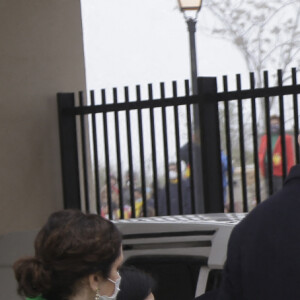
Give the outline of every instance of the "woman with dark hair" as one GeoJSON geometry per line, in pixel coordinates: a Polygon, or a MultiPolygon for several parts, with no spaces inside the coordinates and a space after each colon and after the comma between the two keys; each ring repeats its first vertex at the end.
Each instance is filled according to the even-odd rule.
{"type": "Polygon", "coordinates": [[[122,278],[122,281],[120,287],[120,291],[117,297],[117,300],[155,300],[153,293],[152,293],[155,287],[155,283],[152,277],[146,273],[133,267],[123,267],[119,270],[122,278]]]}
{"type": "Polygon", "coordinates": [[[18,293],[27,297],[48,300],[99,300],[116,299],[119,290],[119,286],[121,278],[118,272],[123,260],[121,244],[121,234],[112,222],[95,214],[85,214],[79,211],[73,210],[64,210],[52,214],[49,218],[47,222],[37,235],[35,242],[35,255],[32,257],[19,259],[13,266],[18,285],[18,293]]]}

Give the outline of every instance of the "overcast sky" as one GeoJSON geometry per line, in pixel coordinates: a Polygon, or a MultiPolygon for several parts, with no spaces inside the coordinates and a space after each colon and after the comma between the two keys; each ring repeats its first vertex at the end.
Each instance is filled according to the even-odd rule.
{"type": "MultiPolygon", "coordinates": [[[[189,45],[187,26],[182,14],[178,9],[176,0],[111,0],[107,1],[91,0],[82,0],[82,7],[85,53],[88,89],[93,89],[132,86],[138,84],[145,85],[149,83],[157,84],[161,82],[169,83],[173,80],[180,82],[190,78],[190,68],[189,45]]],[[[212,26],[214,21],[204,5],[199,14],[196,33],[198,76],[211,76],[234,75],[238,73],[247,73],[245,62],[236,48],[228,42],[205,35],[200,28],[212,26]]]]}

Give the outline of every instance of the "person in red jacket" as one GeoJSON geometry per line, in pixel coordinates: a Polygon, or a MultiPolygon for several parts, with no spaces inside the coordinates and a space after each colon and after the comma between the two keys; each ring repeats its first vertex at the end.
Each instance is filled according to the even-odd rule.
{"type": "MultiPolygon", "coordinates": [[[[280,119],[278,115],[274,115],[270,117],[271,135],[272,162],[273,176],[273,193],[274,193],[280,190],[283,184],[283,165],[282,148],[282,144],[280,132],[280,119]]],[[[267,136],[266,134],[261,137],[259,152],[259,164],[261,172],[265,179],[267,190],[269,186],[268,167],[267,144],[267,136]]],[[[293,145],[293,140],[291,135],[285,134],[286,160],[286,174],[288,174],[291,168],[295,163],[293,145]]]]}

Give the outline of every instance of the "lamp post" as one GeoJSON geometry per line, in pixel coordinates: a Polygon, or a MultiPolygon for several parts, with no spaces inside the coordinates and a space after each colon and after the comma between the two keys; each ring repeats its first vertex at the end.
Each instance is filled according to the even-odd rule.
{"type": "MultiPolygon", "coordinates": [[[[192,145],[193,167],[191,173],[194,182],[193,187],[196,213],[205,213],[203,192],[202,173],[201,153],[200,140],[200,135],[199,108],[198,104],[193,104],[194,126],[194,133],[192,145]]],[[[195,37],[197,18],[199,12],[201,8],[202,0],[178,0],[179,5],[180,9],[183,14],[186,21],[188,27],[190,47],[191,80],[192,94],[196,95],[198,94],[197,81],[197,71],[196,48],[195,37]]]]}
{"type": "Polygon", "coordinates": [[[195,95],[197,94],[197,71],[196,48],[195,37],[197,18],[198,14],[201,8],[202,2],[202,0],[178,0],[179,5],[180,9],[183,14],[187,24],[189,33],[190,49],[191,76],[192,90],[192,94],[195,95]]]}

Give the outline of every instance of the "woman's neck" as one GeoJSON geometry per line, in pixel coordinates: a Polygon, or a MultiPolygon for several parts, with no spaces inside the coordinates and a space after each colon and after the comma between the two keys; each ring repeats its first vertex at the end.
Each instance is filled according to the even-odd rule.
{"type": "Polygon", "coordinates": [[[94,299],[92,298],[96,295],[92,295],[91,291],[87,289],[81,289],[79,292],[69,298],[69,300],[87,300],[94,299]]]}

